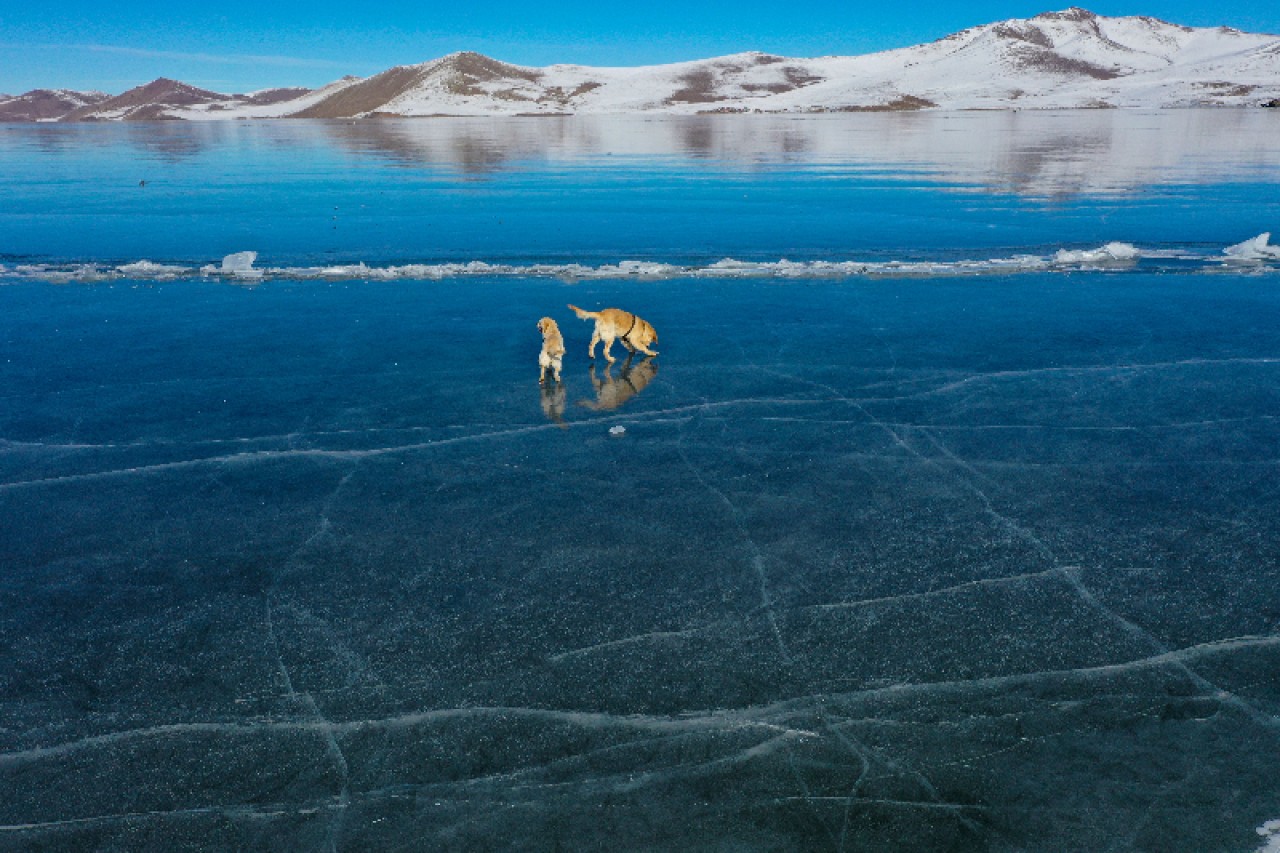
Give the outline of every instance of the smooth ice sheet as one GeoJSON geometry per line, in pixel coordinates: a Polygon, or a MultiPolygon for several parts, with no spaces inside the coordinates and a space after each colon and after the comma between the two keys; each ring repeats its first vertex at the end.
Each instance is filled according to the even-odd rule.
{"type": "Polygon", "coordinates": [[[1280,798],[1275,766],[1280,661],[1276,449],[1280,444],[1280,298],[1268,279],[1075,272],[1007,278],[828,282],[666,280],[641,284],[480,278],[459,282],[13,284],[0,290],[0,769],[0,846],[45,849],[301,848],[899,850],[1255,850],[1280,798]],[[562,306],[625,305],[659,329],[658,359],[588,367],[589,328],[562,306]],[[568,345],[562,387],[537,385],[538,316],[557,317],[568,345]]]}

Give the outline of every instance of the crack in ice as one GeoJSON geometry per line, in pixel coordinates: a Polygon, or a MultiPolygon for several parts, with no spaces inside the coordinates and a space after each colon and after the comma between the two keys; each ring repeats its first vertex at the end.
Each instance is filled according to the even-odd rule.
{"type": "Polygon", "coordinates": [[[268,642],[273,651],[279,673],[290,697],[312,718],[314,729],[320,733],[325,744],[326,752],[339,774],[341,787],[337,797],[338,809],[334,814],[326,841],[328,848],[336,853],[338,836],[340,832],[345,812],[350,803],[349,768],[346,757],[337,741],[334,725],[323,716],[313,698],[309,694],[296,692],[289,670],[284,662],[275,630],[271,604],[269,597],[265,603],[268,642]]]}
{"type": "Polygon", "coordinates": [[[222,464],[252,464],[258,462],[309,458],[351,461],[428,450],[436,448],[559,430],[564,426],[579,428],[622,420],[632,421],[661,422],[661,416],[698,412],[737,406],[762,405],[819,405],[825,402],[820,400],[785,398],[778,399],[745,398],[735,400],[708,402],[665,409],[594,417],[587,420],[567,421],[563,424],[537,424],[409,444],[374,448],[337,450],[313,448],[255,451],[182,460],[100,471],[0,483],[0,492],[17,490],[22,488],[80,482],[222,464]]]}
{"type": "MultiPolygon", "coordinates": [[[[1158,653],[1169,654],[1169,648],[1152,634],[1126,618],[1097,598],[1079,579],[1079,568],[1063,569],[1062,574],[1085,603],[1102,613],[1128,634],[1140,640],[1158,653]]],[[[1199,687],[1213,697],[1238,709],[1251,719],[1267,728],[1280,729],[1280,718],[1263,712],[1236,694],[1217,685],[1200,675],[1183,660],[1177,660],[1176,665],[1199,687]]]]}
{"type": "Polygon", "coordinates": [[[737,528],[750,553],[750,563],[757,579],[762,609],[768,621],[782,660],[788,666],[792,664],[792,659],[781,632],[772,596],[769,587],[764,565],[763,553],[743,522],[740,511],[728,498],[724,493],[706,480],[688,458],[683,443],[683,434],[676,447],[681,459],[686,467],[703,488],[717,497],[726,507],[733,525],[737,528]]]}

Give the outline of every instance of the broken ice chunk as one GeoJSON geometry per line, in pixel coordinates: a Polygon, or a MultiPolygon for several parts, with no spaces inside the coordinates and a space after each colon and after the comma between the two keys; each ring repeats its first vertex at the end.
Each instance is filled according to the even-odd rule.
{"type": "Polygon", "coordinates": [[[230,254],[224,257],[220,266],[209,265],[202,267],[202,272],[244,279],[258,279],[263,277],[263,271],[252,267],[258,255],[256,251],[244,251],[230,254]]]}
{"type": "Polygon", "coordinates": [[[1111,242],[1097,249],[1085,250],[1059,250],[1054,257],[1054,261],[1059,264],[1076,264],[1099,265],[1121,262],[1130,262],[1136,260],[1141,256],[1141,252],[1131,244],[1119,242],[1111,242]]]}
{"type": "Polygon", "coordinates": [[[1270,244],[1270,232],[1265,232],[1253,238],[1227,248],[1222,251],[1232,260],[1251,261],[1280,260],[1280,246],[1270,244]]]}

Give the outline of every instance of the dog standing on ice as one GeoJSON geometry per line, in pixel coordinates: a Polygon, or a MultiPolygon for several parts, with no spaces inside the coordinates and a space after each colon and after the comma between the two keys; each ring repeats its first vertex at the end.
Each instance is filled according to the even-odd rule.
{"type": "Polygon", "coordinates": [[[560,375],[562,364],[562,358],[566,351],[561,333],[555,321],[549,317],[543,317],[538,321],[537,326],[543,337],[543,344],[538,359],[540,367],[540,383],[545,382],[548,369],[552,370],[554,382],[560,382],[560,375]]]}
{"type": "Polygon", "coordinates": [[[595,319],[595,326],[589,348],[589,359],[594,360],[596,343],[604,342],[603,353],[606,360],[612,364],[615,360],[609,351],[615,339],[621,340],[622,344],[632,353],[638,351],[652,357],[659,354],[649,349],[650,344],[657,342],[658,334],[652,325],[634,314],[615,308],[607,308],[597,312],[588,312],[571,304],[567,306],[582,320],[595,319]]]}

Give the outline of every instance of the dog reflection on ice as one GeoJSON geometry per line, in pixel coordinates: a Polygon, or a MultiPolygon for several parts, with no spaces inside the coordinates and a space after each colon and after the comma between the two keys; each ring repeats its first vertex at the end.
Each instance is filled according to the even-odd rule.
{"type": "Polygon", "coordinates": [[[558,382],[541,385],[541,406],[545,416],[563,429],[569,429],[563,417],[567,401],[565,384],[558,382]]]}
{"type": "Polygon", "coordinates": [[[577,404],[595,411],[605,411],[617,409],[643,390],[656,375],[658,367],[652,358],[647,358],[633,366],[634,352],[622,365],[619,377],[612,376],[612,364],[607,365],[602,377],[597,377],[595,364],[590,367],[590,378],[596,394],[596,401],[582,400],[577,404]]]}

